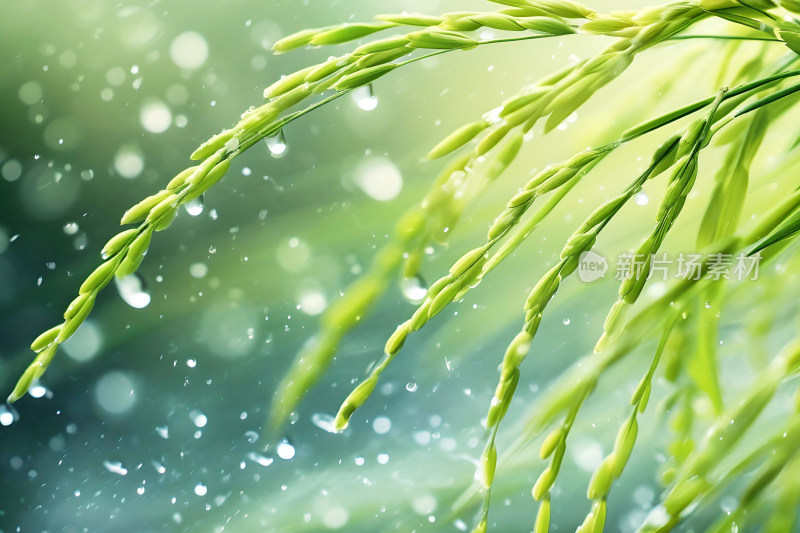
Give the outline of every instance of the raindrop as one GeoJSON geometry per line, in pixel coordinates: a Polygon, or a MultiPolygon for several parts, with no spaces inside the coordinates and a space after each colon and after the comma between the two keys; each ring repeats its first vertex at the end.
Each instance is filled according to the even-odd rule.
{"type": "Polygon", "coordinates": [[[194,488],[194,493],[199,496],[203,496],[206,495],[207,491],[208,490],[206,485],[202,483],[197,483],[195,487],[194,488]]]}
{"type": "Polygon", "coordinates": [[[301,293],[300,298],[300,306],[303,312],[308,315],[313,316],[319,315],[327,307],[327,301],[324,294],[318,291],[313,290],[301,293]]]}
{"type": "Polygon", "coordinates": [[[87,320],[81,326],[63,345],[63,347],[68,356],[77,361],[82,362],[88,361],[94,358],[101,348],[103,341],[102,331],[93,321],[87,320]]]}
{"type": "Polygon", "coordinates": [[[184,208],[187,213],[191,216],[196,216],[200,215],[203,211],[204,207],[204,195],[200,195],[200,196],[184,204],[184,208]]]}
{"type": "Polygon", "coordinates": [[[127,469],[123,467],[122,463],[118,461],[114,461],[104,460],[103,465],[109,472],[124,476],[127,475],[128,471],[127,469]]]}
{"type": "Polygon", "coordinates": [[[367,86],[358,88],[351,92],[351,96],[360,109],[367,111],[371,111],[377,108],[378,100],[374,93],[374,89],[372,84],[368,84],[367,86]]]}
{"type": "Polygon", "coordinates": [[[260,465],[265,467],[269,466],[274,462],[273,458],[264,456],[264,455],[255,452],[251,452],[247,454],[247,458],[254,462],[260,465]]]}
{"type": "Polygon", "coordinates": [[[206,276],[208,272],[208,267],[206,264],[199,262],[191,264],[189,270],[191,276],[198,279],[202,278],[206,276]]]}
{"type": "Polygon", "coordinates": [[[377,459],[378,463],[383,465],[388,463],[389,459],[389,454],[385,453],[382,453],[378,454],[377,459]]]}
{"type": "Polygon", "coordinates": [[[287,145],[283,128],[277,134],[269,137],[267,137],[265,141],[270,152],[273,157],[278,158],[282,157],[285,153],[287,149],[287,145]]]}
{"type": "Polygon", "coordinates": [[[21,164],[18,160],[14,159],[10,159],[4,163],[0,172],[5,180],[11,182],[16,181],[21,176],[23,169],[21,164]]]}
{"type": "Polygon", "coordinates": [[[642,206],[646,205],[649,203],[649,199],[648,195],[644,192],[640,192],[636,194],[634,199],[636,204],[642,206]]]}
{"type": "Polygon", "coordinates": [[[132,144],[128,144],[121,147],[116,153],[114,161],[114,166],[117,172],[123,177],[129,179],[137,177],[144,170],[144,155],[138,147],[132,144]]]}
{"type": "Polygon", "coordinates": [[[571,319],[567,318],[566,318],[561,322],[565,325],[569,325],[571,323],[571,319]]]}
{"type": "Polygon", "coordinates": [[[94,393],[97,404],[105,411],[111,414],[118,415],[122,414],[128,411],[133,407],[137,400],[135,392],[135,383],[127,374],[120,371],[112,371],[100,378],[96,384],[94,393]]]}
{"type": "Polygon", "coordinates": [[[151,295],[146,291],[143,278],[137,272],[121,278],[115,278],[115,284],[120,295],[125,302],[132,307],[140,309],[148,306],[151,300],[151,295]]]}
{"type": "Polygon", "coordinates": [[[349,519],[349,513],[344,507],[335,507],[326,512],[322,517],[322,521],[326,528],[331,529],[339,529],[345,526],[349,519]]]}
{"type": "Polygon", "coordinates": [[[333,416],[325,413],[315,413],[311,416],[311,420],[314,425],[327,432],[332,433],[336,433],[333,416]]]}
{"type": "Polygon", "coordinates": [[[413,433],[413,440],[418,444],[424,446],[430,444],[432,438],[431,433],[425,430],[421,430],[413,433]]]}
{"type": "Polygon", "coordinates": [[[169,437],[169,430],[168,426],[158,426],[155,428],[157,433],[164,439],[168,439],[169,437]]]}
{"type": "Polygon", "coordinates": [[[44,396],[47,392],[47,388],[40,384],[35,384],[29,388],[28,392],[32,397],[36,398],[40,398],[44,396]]]}
{"type": "Polygon", "coordinates": [[[256,431],[250,430],[249,430],[245,432],[245,436],[248,442],[248,443],[252,444],[258,441],[259,437],[259,435],[256,431]]]}
{"type": "Polygon", "coordinates": [[[79,228],[79,225],[75,222],[69,222],[63,226],[63,230],[66,235],[74,235],[78,232],[79,228]]]}
{"type": "Polygon", "coordinates": [[[428,290],[424,281],[419,274],[415,276],[407,277],[402,279],[400,285],[401,291],[405,299],[410,303],[416,305],[421,303],[427,294],[428,290]]]}
{"type": "Polygon", "coordinates": [[[73,245],[76,250],[83,250],[87,247],[88,243],[88,237],[85,232],[77,235],[73,241],[73,245]]]}
{"type": "Polygon", "coordinates": [[[295,455],[296,451],[294,446],[286,439],[284,439],[277,445],[276,450],[277,455],[282,459],[287,460],[291,460],[295,455]]]}
{"type": "Polygon", "coordinates": [[[205,427],[208,421],[207,417],[204,413],[194,410],[189,413],[189,416],[192,420],[195,426],[199,428],[205,427]]]}
{"type": "Polygon", "coordinates": [[[384,157],[370,157],[357,166],[353,175],[354,183],[366,194],[377,201],[388,201],[397,197],[401,192],[403,185],[403,178],[401,172],[392,161],[384,157]]]}
{"type": "Polygon", "coordinates": [[[4,426],[8,426],[14,422],[15,417],[13,412],[9,410],[7,406],[3,405],[0,405],[0,425],[4,426]]]}
{"type": "Polygon", "coordinates": [[[414,392],[417,390],[418,386],[415,382],[410,382],[406,384],[406,390],[409,392],[414,392]]]}
{"type": "Polygon", "coordinates": [[[155,470],[160,474],[164,474],[166,471],[166,467],[162,464],[154,460],[151,460],[151,463],[155,470]]]}
{"type": "Polygon", "coordinates": [[[391,428],[391,419],[381,416],[374,419],[372,426],[375,433],[380,434],[385,434],[389,432],[391,428]]]}
{"type": "Polygon", "coordinates": [[[195,69],[203,65],[207,59],[209,51],[208,44],[204,37],[200,34],[192,31],[188,31],[177,36],[172,42],[170,46],[170,56],[173,61],[178,67],[186,69],[195,69]]]}
{"type": "Polygon", "coordinates": [[[142,127],[146,130],[152,133],[161,133],[167,130],[171,124],[172,120],[172,114],[170,109],[166,104],[159,100],[154,99],[145,103],[141,108],[139,117],[142,127]]]}
{"type": "Polygon", "coordinates": [[[22,102],[28,105],[32,105],[41,101],[43,94],[42,86],[37,81],[28,81],[21,86],[18,91],[18,96],[22,102]]]}

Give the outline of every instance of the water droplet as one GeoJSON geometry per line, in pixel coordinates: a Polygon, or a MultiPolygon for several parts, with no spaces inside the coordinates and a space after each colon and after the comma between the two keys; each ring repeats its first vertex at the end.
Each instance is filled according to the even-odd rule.
{"type": "Polygon", "coordinates": [[[500,124],[503,120],[501,116],[500,116],[505,107],[499,106],[483,114],[482,117],[483,119],[491,124],[500,124]]]}
{"type": "Polygon", "coordinates": [[[336,433],[334,425],[334,417],[331,415],[323,413],[315,413],[311,416],[311,420],[314,425],[327,432],[332,433],[336,433]]]}
{"type": "Polygon", "coordinates": [[[391,420],[386,417],[381,416],[374,419],[372,426],[375,433],[380,434],[384,434],[388,433],[391,429],[391,420]]]}
{"type": "Polygon", "coordinates": [[[437,502],[436,498],[431,495],[423,495],[412,500],[412,507],[414,511],[421,515],[428,515],[433,512],[436,508],[437,502]]]}
{"type": "Polygon", "coordinates": [[[191,368],[195,368],[197,364],[197,363],[196,359],[195,359],[191,358],[193,359],[189,359],[186,361],[186,365],[191,368]]]}
{"type": "Polygon", "coordinates": [[[191,276],[198,279],[203,278],[207,275],[208,271],[208,267],[206,264],[198,262],[199,263],[194,263],[190,266],[189,271],[191,276]]]}
{"type": "Polygon", "coordinates": [[[142,127],[146,130],[152,133],[161,133],[167,130],[172,122],[172,114],[170,109],[163,101],[156,99],[152,99],[144,103],[141,108],[139,117],[142,127]]]}
{"type": "Polygon", "coordinates": [[[208,421],[207,417],[204,413],[194,410],[189,413],[189,416],[192,420],[195,426],[199,428],[205,427],[208,421]]]}
{"type": "Polygon", "coordinates": [[[374,93],[374,89],[372,84],[368,84],[367,86],[358,88],[351,92],[351,96],[353,100],[362,110],[369,111],[375,110],[378,104],[378,99],[374,93]]]}
{"type": "Polygon", "coordinates": [[[226,142],[224,146],[226,151],[230,153],[237,151],[239,149],[240,143],[238,137],[233,137],[226,142]]]}
{"type": "Polygon", "coordinates": [[[142,495],[145,493],[145,487],[143,486],[141,486],[137,488],[137,494],[142,495]]]}
{"type": "Polygon", "coordinates": [[[425,430],[414,432],[413,436],[413,440],[418,444],[424,446],[430,444],[432,439],[431,433],[425,430]]]}
{"type": "Polygon", "coordinates": [[[200,215],[203,211],[204,207],[204,195],[200,195],[200,196],[184,204],[184,208],[187,213],[191,216],[196,216],[200,215]]]}
{"type": "Polygon", "coordinates": [[[250,430],[249,430],[245,432],[245,436],[248,442],[248,443],[252,444],[258,441],[259,437],[259,435],[256,431],[250,430]]]}
{"type": "Polygon", "coordinates": [[[303,312],[308,315],[313,316],[319,315],[327,307],[327,301],[323,293],[315,290],[302,292],[299,299],[300,301],[300,307],[303,312]]]}
{"type": "Polygon", "coordinates": [[[203,496],[207,494],[207,490],[208,490],[206,485],[200,482],[195,485],[194,489],[193,489],[195,494],[199,496],[203,496]]]}
{"type": "Polygon", "coordinates": [[[569,325],[571,323],[571,319],[567,318],[564,318],[562,322],[565,325],[569,325]]]}
{"type": "Polygon", "coordinates": [[[74,235],[78,232],[79,228],[78,224],[74,222],[69,222],[63,226],[63,230],[66,235],[74,235]]]}
{"type": "Polygon", "coordinates": [[[84,362],[91,360],[96,356],[103,344],[103,337],[101,329],[91,319],[84,322],[78,330],[62,345],[68,356],[77,361],[84,362]]]}
{"type": "Polygon", "coordinates": [[[285,153],[287,149],[287,145],[283,128],[277,134],[266,138],[265,141],[268,148],[272,156],[276,158],[282,157],[285,153]]]}
{"type": "Polygon", "coordinates": [[[115,284],[120,295],[125,302],[132,307],[140,309],[148,306],[151,300],[150,294],[146,292],[143,278],[138,273],[134,273],[123,278],[115,278],[115,284]]]}
{"type": "Polygon", "coordinates": [[[264,455],[255,452],[251,452],[247,454],[247,458],[254,462],[260,465],[265,467],[269,466],[274,462],[273,458],[264,456],[264,455]]]}
{"type": "Polygon", "coordinates": [[[208,43],[202,35],[196,32],[188,31],[177,36],[171,43],[169,52],[171,60],[179,67],[185,69],[195,69],[203,65],[208,58],[209,50],[208,43]]]}
{"type": "Polygon", "coordinates": [[[28,392],[32,397],[36,398],[40,398],[44,396],[47,392],[47,388],[40,384],[35,384],[29,388],[28,392]]]}
{"type": "Polygon", "coordinates": [[[372,198],[379,201],[388,201],[398,197],[403,187],[403,178],[401,172],[393,162],[387,158],[373,156],[361,162],[356,168],[353,174],[353,179],[356,185],[365,193],[372,198]]]}
{"type": "Polygon", "coordinates": [[[649,196],[644,192],[640,192],[635,195],[634,199],[636,204],[642,206],[647,205],[649,202],[649,196]]]}
{"type": "Polygon", "coordinates": [[[287,460],[291,460],[295,455],[296,451],[294,446],[286,439],[284,439],[277,445],[276,450],[277,455],[282,459],[287,460]]]}
{"type": "Polygon", "coordinates": [[[416,391],[418,387],[417,383],[414,382],[410,382],[406,384],[406,390],[409,392],[414,392],[416,391]]]}
{"type": "Polygon", "coordinates": [[[137,177],[144,170],[144,155],[137,145],[128,144],[121,147],[116,153],[114,161],[114,166],[119,175],[125,178],[130,179],[137,177]]]}
{"type": "Polygon", "coordinates": [[[389,454],[385,453],[382,453],[378,454],[377,459],[378,463],[383,465],[388,463],[389,459],[389,454]]]}
{"type": "Polygon", "coordinates": [[[401,292],[406,300],[410,303],[416,305],[420,304],[424,299],[427,294],[428,290],[424,281],[420,275],[403,278],[400,283],[401,292]]]}
{"type": "Polygon", "coordinates": [[[134,381],[127,373],[119,371],[111,371],[100,378],[97,382],[94,393],[95,400],[100,408],[113,415],[120,415],[125,413],[131,409],[135,404],[137,400],[136,391],[136,385],[134,381]]]}
{"type": "Polygon", "coordinates": [[[210,246],[208,250],[209,254],[215,254],[217,250],[216,249],[213,245],[211,246],[210,246]]]}
{"type": "Polygon", "coordinates": [[[151,463],[155,470],[160,474],[164,474],[166,471],[166,467],[162,464],[154,460],[151,460],[151,463]]]}
{"type": "Polygon", "coordinates": [[[8,407],[4,405],[0,405],[0,425],[5,426],[9,426],[14,422],[15,418],[14,414],[8,407]]]}
{"type": "Polygon", "coordinates": [[[325,527],[329,529],[340,529],[346,525],[349,519],[349,513],[344,507],[334,507],[325,513],[322,517],[322,521],[325,527]]]}
{"type": "Polygon", "coordinates": [[[157,433],[164,439],[168,439],[169,437],[169,431],[168,426],[159,426],[155,428],[157,433]]]}
{"type": "Polygon", "coordinates": [[[122,463],[118,461],[114,461],[104,460],[103,465],[109,472],[124,476],[127,475],[128,471],[127,469],[123,467],[122,463]]]}

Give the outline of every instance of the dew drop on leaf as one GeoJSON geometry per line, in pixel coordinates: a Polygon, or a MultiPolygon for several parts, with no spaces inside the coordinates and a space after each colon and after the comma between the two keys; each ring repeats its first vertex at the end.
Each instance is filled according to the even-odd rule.
{"type": "Polygon", "coordinates": [[[403,278],[400,283],[401,292],[406,300],[410,303],[416,305],[420,304],[424,300],[428,290],[424,281],[419,275],[415,276],[403,278]]]}
{"type": "Polygon", "coordinates": [[[204,207],[204,196],[202,195],[184,204],[184,208],[187,213],[191,216],[196,216],[200,215],[203,211],[204,207]]]}
{"type": "Polygon", "coordinates": [[[276,158],[282,157],[285,153],[287,149],[287,144],[285,139],[285,135],[282,128],[277,134],[266,138],[265,141],[271,155],[276,158]]]}
{"type": "Polygon", "coordinates": [[[361,109],[367,111],[371,111],[377,108],[378,103],[378,99],[375,95],[373,85],[369,84],[368,86],[360,87],[352,91],[351,96],[353,100],[358,106],[361,109]]]}

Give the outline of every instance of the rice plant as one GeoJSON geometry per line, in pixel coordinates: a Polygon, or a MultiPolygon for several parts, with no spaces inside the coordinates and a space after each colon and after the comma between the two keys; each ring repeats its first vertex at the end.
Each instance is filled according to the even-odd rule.
{"type": "MultiPolygon", "coordinates": [[[[572,201],[571,190],[609,164],[613,154],[648,137],[658,146],[640,172],[627,178],[628,186],[592,200],[592,212],[574,228],[557,258],[540,277],[532,277],[527,295],[508,294],[508,301],[519,301],[519,333],[491,354],[499,364],[496,388],[483,420],[486,435],[473,486],[464,489],[455,512],[475,512],[473,532],[492,530],[491,495],[496,475],[502,475],[504,462],[536,443],[542,468],[531,486],[535,533],[550,531],[551,509],[559,504],[556,489],[573,427],[614,365],[623,360],[646,359],[612,447],[590,478],[579,533],[616,530],[606,522],[608,502],[636,447],[642,417],[656,417],[665,428],[661,502],[641,525],[640,531],[669,531],[688,521],[730,486],[739,495],[736,506],[717,520],[711,531],[752,530],[779,532],[797,529],[800,408],[792,380],[800,369],[800,338],[760,363],[749,386],[729,391],[720,376],[725,363],[718,353],[720,318],[707,310],[719,310],[731,295],[754,290],[762,284],[791,286],[797,261],[795,235],[800,229],[800,193],[792,179],[794,138],[775,146],[764,146],[776,124],[798,120],[794,105],[800,93],[800,5],[794,0],[707,0],[671,3],[639,10],[600,12],[570,0],[492,0],[480,11],[427,14],[406,13],[379,15],[372,21],[301,30],[274,43],[276,54],[332,45],[349,51],[281,77],[264,90],[265,103],[248,109],[235,124],[212,136],[189,156],[197,164],[181,171],[160,190],[129,208],[120,219],[124,228],[101,249],[102,263],[86,277],[63,315],[64,321],[41,334],[30,344],[35,356],[8,397],[9,402],[19,401],[54,360],[60,345],[72,336],[91,313],[96,297],[112,280],[136,273],[156,233],[169,228],[181,207],[201,196],[223,179],[235,158],[266,138],[279,138],[295,121],[353,91],[390,90],[394,72],[435,57],[514,45],[526,41],[591,37],[606,45],[600,52],[551,73],[478,116],[470,116],[428,152],[427,160],[443,160],[428,192],[396,222],[390,239],[377,250],[370,266],[321,317],[318,331],[306,341],[269,404],[269,433],[277,436],[308,391],[325,375],[342,342],[397,280],[415,279],[426,261],[425,249],[459,224],[469,224],[470,207],[490,188],[505,187],[506,202],[497,206],[485,239],[455,257],[451,267],[432,283],[414,312],[388,336],[381,356],[342,401],[332,427],[341,433],[370,397],[410,337],[464,297],[533,237],[556,208],[572,201]],[[514,444],[501,450],[497,439],[519,384],[536,371],[537,339],[539,327],[559,289],[588,274],[596,244],[609,224],[621,218],[646,185],[659,181],[661,198],[650,226],[638,229],[641,241],[618,266],[619,286],[593,352],[582,357],[549,388],[523,418],[514,444]],[[713,57],[719,86],[705,97],[663,114],[649,114],[644,122],[625,124],[625,131],[528,176],[515,176],[512,188],[501,180],[522,151],[548,142],[547,134],[587,106],[602,106],[595,94],[615,85],[633,62],[648,62],[649,51],[684,41],[703,43],[700,55],[713,57]],[[665,245],[677,226],[690,227],[696,238],[691,260],[680,255],[680,275],[650,291],[668,261],[665,245]],[[774,181],[769,199],[750,221],[742,217],[755,182],[774,181]],[[785,398],[788,389],[794,396],[776,428],[756,424],[776,397],[785,398]],[[784,163],[765,176],[750,172],[759,157],[779,157],[784,163]],[[655,380],[663,378],[672,389],[657,408],[648,405],[655,380]],[[697,183],[713,183],[710,193],[698,198],[697,183]],[[711,408],[703,414],[695,408],[705,401],[711,408]]],[[[751,345],[770,332],[770,301],[755,294],[754,307],[766,317],[765,332],[752,335],[751,345]]],[[[652,89],[644,80],[626,80],[643,95],[652,89]]]]}

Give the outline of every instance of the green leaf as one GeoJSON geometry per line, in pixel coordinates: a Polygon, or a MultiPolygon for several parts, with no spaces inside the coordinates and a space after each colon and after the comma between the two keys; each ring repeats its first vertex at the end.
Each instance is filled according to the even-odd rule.
{"type": "Polygon", "coordinates": [[[750,251],[747,255],[753,255],[772,245],[784,240],[792,236],[800,230],[800,210],[798,210],[771,234],[763,240],[750,251]]]}

